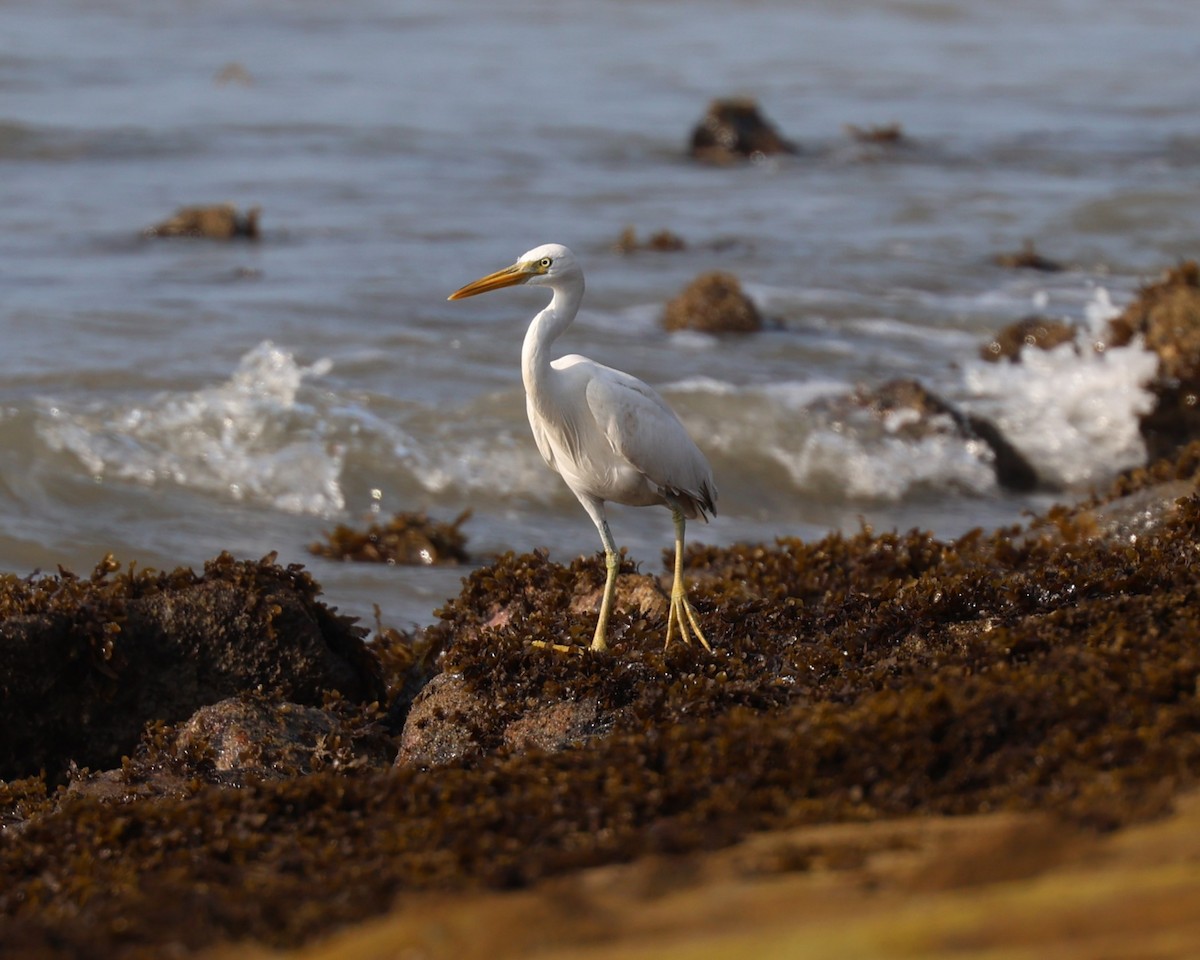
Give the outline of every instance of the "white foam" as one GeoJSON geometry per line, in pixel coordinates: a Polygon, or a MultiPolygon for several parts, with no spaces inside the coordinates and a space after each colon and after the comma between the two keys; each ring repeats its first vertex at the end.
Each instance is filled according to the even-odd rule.
{"type": "Polygon", "coordinates": [[[973,361],[964,366],[964,387],[973,409],[991,418],[1017,449],[1029,459],[1044,480],[1056,486],[1073,487],[1101,480],[1145,461],[1146,451],[1139,429],[1139,418],[1153,408],[1154,398],[1146,386],[1157,370],[1158,357],[1137,340],[1127,346],[1097,352],[1089,341],[1117,311],[1101,287],[1084,310],[1089,329],[1082,331],[1075,342],[1065,343],[1049,351],[1030,349],[1022,351],[1020,364],[973,361]]]}
{"type": "Polygon", "coordinates": [[[995,493],[996,484],[990,451],[982,443],[949,433],[936,433],[917,439],[906,439],[895,435],[867,437],[856,432],[833,429],[816,429],[808,434],[797,450],[775,445],[770,451],[799,487],[831,498],[896,502],[921,491],[954,489],[977,494],[995,493]]]}
{"type": "Polygon", "coordinates": [[[167,482],[245,500],[260,501],[287,512],[330,515],[340,511],[345,503],[339,480],[345,455],[344,446],[333,439],[330,425],[310,406],[297,400],[303,380],[327,374],[333,364],[323,359],[307,367],[299,365],[292,355],[266,340],[244,355],[229,381],[190,393],[163,393],[147,403],[114,409],[94,404],[75,412],[55,403],[45,403],[38,433],[51,449],[69,452],[97,479],[113,478],[150,485],[167,482]]]}
{"type": "Polygon", "coordinates": [[[1097,287],[1084,307],[1084,317],[1091,332],[1095,335],[1100,334],[1111,320],[1119,316],[1122,311],[1112,303],[1108,290],[1103,287],[1097,287]]]}

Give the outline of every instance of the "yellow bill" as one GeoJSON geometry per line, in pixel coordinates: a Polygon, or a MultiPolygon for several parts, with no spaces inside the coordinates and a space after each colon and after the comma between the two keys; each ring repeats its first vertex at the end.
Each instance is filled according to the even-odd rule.
{"type": "Polygon", "coordinates": [[[511,266],[495,272],[472,282],[457,290],[449,296],[447,300],[457,300],[525,282],[538,272],[529,265],[524,263],[517,263],[511,266]]]}

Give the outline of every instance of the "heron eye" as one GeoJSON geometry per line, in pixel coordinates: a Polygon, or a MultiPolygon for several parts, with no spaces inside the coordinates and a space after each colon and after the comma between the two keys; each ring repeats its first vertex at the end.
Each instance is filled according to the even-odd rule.
{"type": "Polygon", "coordinates": [[[553,262],[551,258],[546,257],[539,260],[539,266],[544,269],[549,269],[553,262]]]}

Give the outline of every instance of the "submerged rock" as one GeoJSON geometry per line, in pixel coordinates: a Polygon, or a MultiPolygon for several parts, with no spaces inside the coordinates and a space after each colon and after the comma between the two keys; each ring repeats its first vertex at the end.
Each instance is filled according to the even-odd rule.
{"type": "Polygon", "coordinates": [[[796,153],[795,145],[784,139],[761,115],[756,101],[748,98],[733,98],[712,100],[704,117],[691,133],[690,152],[692,157],[709,163],[726,164],[744,159],[796,153]]]}
{"type": "Polygon", "coordinates": [[[1026,241],[1021,250],[1015,252],[998,254],[993,258],[996,265],[1011,269],[1028,269],[1043,272],[1059,272],[1064,269],[1063,265],[1039,254],[1031,241],[1026,241]]]}
{"type": "Polygon", "coordinates": [[[466,538],[460,529],[472,513],[467,509],[448,524],[429,519],[424,512],[395,514],[386,524],[371,523],[365,531],[358,531],[341,524],[327,536],[327,542],[311,543],[308,548],[311,553],[337,560],[412,565],[453,565],[470,561],[465,548],[466,538]]]}
{"type": "Polygon", "coordinates": [[[223,555],[207,564],[201,576],[183,568],[167,575],[148,571],[121,573],[109,558],[86,580],[67,573],[31,579],[0,578],[0,727],[0,778],[9,779],[45,770],[56,779],[71,765],[109,768],[133,750],[148,723],[182,721],[200,707],[248,690],[262,690],[300,704],[320,704],[327,691],[338,691],[357,702],[382,699],[384,693],[375,659],[363,643],[364,631],[315,600],[319,587],[298,567],[281,568],[269,557],[255,564],[223,555]]]}
{"type": "Polygon", "coordinates": [[[852,124],[845,125],[845,130],[848,136],[860,143],[879,145],[895,146],[908,142],[900,123],[889,123],[891,124],[862,127],[852,124]]]}
{"type": "Polygon", "coordinates": [[[689,329],[709,333],[745,333],[760,331],[763,325],[762,317],[754,303],[743,291],[736,277],[726,272],[715,271],[699,275],[678,295],[666,304],[662,320],[664,328],[670,331],[689,329]]]}
{"type": "Polygon", "coordinates": [[[623,231],[614,245],[614,250],[619,253],[629,254],[641,251],[672,252],[684,250],[686,246],[684,240],[672,231],[665,229],[653,233],[644,241],[639,240],[634,227],[628,226],[623,231]]]}
{"type": "Polygon", "coordinates": [[[258,206],[251,207],[243,215],[231,203],[205,206],[187,206],[179,208],[174,215],[162,222],[145,230],[144,235],[149,237],[166,238],[182,237],[227,240],[240,238],[256,240],[260,238],[259,222],[261,210],[258,206]]]}

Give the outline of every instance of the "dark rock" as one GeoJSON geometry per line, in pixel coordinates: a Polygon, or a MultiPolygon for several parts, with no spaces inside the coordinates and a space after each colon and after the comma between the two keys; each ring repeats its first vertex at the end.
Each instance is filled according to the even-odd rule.
{"type": "Polygon", "coordinates": [[[369,766],[382,766],[390,762],[390,743],[380,736],[366,741],[353,731],[331,710],[265,698],[260,694],[242,694],[201,708],[176,729],[172,751],[177,756],[201,756],[210,758],[214,770],[220,773],[251,774],[258,778],[281,779],[324,770],[346,770],[369,766]]]}
{"type": "Polygon", "coordinates": [[[260,238],[259,222],[261,210],[258,206],[251,207],[242,215],[231,203],[207,206],[182,206],[172,217],[144,231],[144,236],[160,238],[173,238],[178,237],[226,240],[240,238],[256,240],[260,238]]]}
{"type": "Polygon", "coordinates": [[[690,140],[690,153],[692,157],[709,163],[725,164],[744,159],[796,153],[795,145],[784,139],[760,114],[757,103],[753,99],[733,98],[712,100],[704,118],[694,129],[690,140]]]}
{"type": "Polygon", "coordinates": [[[1187,261],[1168,271],[1160,281],[1143,287],[1138,296],[1121,315],[1110,322],[1105,346],[1124,346],[1140,335],[1147,347],[1159,356],[1158,374],[1149,386],[1157,401],[1154,409],[1142,419],[1141,428],[1151,459],[1169,456],[1183,445],[1200,436],[1200,265],[1195,261],[1187,261]]]}
{"type": "Polygon", "coordinates": [[[762,317],[753,302],[743,291],[737,278],[728,273],[716,271],[700,275],[666,305],[662,321],[664,328],[670,331],[688,329],[711,333],[733,332],[742,333],[760,331],[763,325],[762,317]]]}
{"type": "Polygon", "coordinates": [[[908,141],[899,122],[891,124],[863,127],[848,123],[845,127],[846,134],[859,143],[894,146],[908,141]]]}
{"type": "Polygon", "coordinates": [[[1005,327],[987,343],[980,348],[980,356],[984,361],[995,362],[1002,360],[1017,361],[1022,350],[1026,347],[1050,350],[1065,342],[1071,342],[1076,338],[1077,330],[1071,323],[1031,315],[1005,327]]]}
{"type": "MultiPolygon", "coordinates": [[[[604,733],[611,728],[615,720],[610,710],[601,710],[596,697],[590,696],[577,700],[562,697],[559,691],[544,692],[542,697],[515,703],[497,703],[492,697],[482,694],[459,673],[444,673],[434,677],[414,702],[401,737],[395,766],[428,768],[478,758],[502,748],[508,754],[519,755],[530,751],[555,752],[577,745],[604,733]]],[[[548,650],[534,653],[550,657],[564,655],[548,650]]]]}
{"type": "Polygon", "coordinates": [[[643,242],[639,240],[634,227],[628,226],[622,232],[614,246],[614,250],[619,253],[628,254],[643,251],[666,252],[674,252],[684,250],[686,245],[683,239],[671,231],[664,229],[651,234],[649,238],[643,242]]]}
{"type": "Polygon", "coordinates": [[[1021,250],[1016,252],[995,255],[994,262],[999,266],[1011,269],[1028,269],[1043,272],[1059,272],[1064,269],[1063,265],[1053,260],[1044,257],[1039,254],[1031,241],[1026,241],[1021,250]]]}
{"type": "Polygon", "coordinates": [[[851,417],[855,411],[863,411],[879,423],[879,430],[915,442],[936,434],[951,433],[965,441],[977,440],[987,445],[993,457],[992,464],[999,485],[1009,490],[1026,491],[1036,488],[1038,481],[1036,470],[1028,461],[1003,435],[995,424],[983,417],[961,411],[914,380],[892,380],[872,389],[860,388],[850,395],[822,401],[817,407],[840,419],[851,417]]]}
{"type": "Polygon", "coordinates": [[[365,531],[358,531],[341,524],[327,536],[327,542],[309,544],[310,553],[338,560],[413,565],[454,565],[470,561],[465,549],[466,539],[460,528],[472,513],[467,509],[449,523],[430,520],[424,512],[395,514],[386,524],[371,523],[365,531]]]}
{"type": "Polygon", "coordinates": [[[182,569],[166,575],[147,571],[114,575],[117,566],[109,559],[86,581],[67,573],[28,580],[0,578],[0,730],[0,779],[18,777],[44,769],[58,779],[72,761],[82,767],[111,767],[134,748],[148,722],[180,722],[200,707],[248,690],[260,690],[296,703],[318,705],[329,690],[356,701],[383,700],[377,662],[362,641],[365,631],[316,601],[317,587],[300,568],[275,566],[272,556],[257,563],[239,562],[224,554],[206,565],[202,577],[182,569]]]}
{"type": "Polygon", "coordinates": [[[488,702],[468,687],[459,674],[443,673],[434,677],[416,698],[408,713],[395,763],[399,766],[429,767],[483,755],[485,732],[491,725],[491,710],[488,702]]]}
{"type": "Polygon", "coordinates": [[[251,73],[243,64],[236,62],[229,62],[218,71],[214,79],[217,85],[234,85],[248,87],[254,85],[254,79],[251,73]]]}

